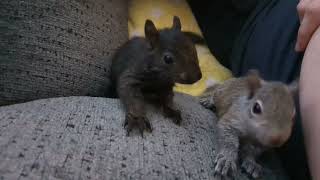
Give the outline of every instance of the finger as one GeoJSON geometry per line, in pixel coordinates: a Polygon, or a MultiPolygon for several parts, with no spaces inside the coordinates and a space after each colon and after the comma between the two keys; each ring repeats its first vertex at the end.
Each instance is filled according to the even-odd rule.
{"type": "Polygon", "coordinates": [[[295,50],[297,51],[301,51],[305,50],[313,34],[319,25],[320,24],[316,22],[318,21],[314,21],[314,19],[309,14],[305,14],[300,26],[299,30],[298,31],[298,35],[295,50]]]}
{"type": "Polygon", "coordinates": [[[306,10],[306,6],[309,2],[310,3],[311,0],[300,0],[300,1],[297,6],[297,10],[300,22],[302,21],[306,10]]]}

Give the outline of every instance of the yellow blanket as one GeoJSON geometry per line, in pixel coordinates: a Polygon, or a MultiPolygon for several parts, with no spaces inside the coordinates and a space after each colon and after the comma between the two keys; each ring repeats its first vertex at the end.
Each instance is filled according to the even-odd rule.
{"type": "MultiPolygon", "coordinates": [[[[185,0],[129,0],[129,37],[131,38],[134,36],[144,36],[144,25],[146,19],[150,19],[153,21],[157,28],[171,27],[172,23],[173,16],[175,15],[179,17],[181,21],[183,31],[193,32],[201,36],[203,35],[190,8],[185,0]]],[[[211,53],[206,45],[196,45],[197,52],[199,60],[200,67],[203,75],[202,79],[196,83],[191,85],[176,84],[174,90],[195,96],[202,94],[207,88],[215,83],[223,81],[231,77],[231,72],[220,64],[217,60],[211,53]]]]}

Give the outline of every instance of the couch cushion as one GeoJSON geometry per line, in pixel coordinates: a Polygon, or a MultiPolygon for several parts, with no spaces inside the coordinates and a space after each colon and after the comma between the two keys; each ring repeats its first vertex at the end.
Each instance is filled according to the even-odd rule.
{"type": "Polygon", "coordinates": [[[35,0],[31,1],[15,0],[0,0],[0,72],[0,105],[27,101],[36,99],[61,96],[80,95],[100,96],[104,94],[109,84],[108,76],[110,60],[114,50],[127,40],[128,36],[127,19],[127,0],[115,0],[111,1],[97,0],[92,1],[84,0],[35,0]]]}
{"type": "MultiPolygon", "coordinates": [[[[134,130],[130,137],[125,137],[125,131],[122,127],[124,115],[118,100],[113,99],[86,97],[76,97],[58,98],[39,100],[22,104],[0,107],[0,177],[4,179],[16,179],[21,176],[30,179],[71,179],[75,177],[83,179],[201,179],[213,179],[213,159],[216,147],[215,130],[216,118],[213,114],[200,106],[193,97],[178,94],[175,100],[182,112],[183,121],[180,127],[176,125],[152,108],[148,108],[148,115],[154,128],[153,133],[145,133],[144,139],[134,130]]],[[[265,164],[269,170],[265,172],[266,176],[262,179],[286,179],[274,156],[270,156],[265,164]]],[[[238,180],[248,179],[246,175],[239,172],[238,180]]]]}

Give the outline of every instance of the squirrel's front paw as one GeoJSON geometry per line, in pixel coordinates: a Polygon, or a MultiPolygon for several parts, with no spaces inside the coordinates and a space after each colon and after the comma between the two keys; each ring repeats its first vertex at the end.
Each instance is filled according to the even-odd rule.
{"type": "Polygon", "coordinates": [[[215,107],[214,102],[212,97],[200,97],[199,99],[199,103],[204,107],[207,109],[215,110],[215,107]]]}
{"type": "Polygon", "coordinates": [[[129,136],[130,133],[134,127],[136,127],[138,128],[141,135],[143,138],[143,131],[146,130],[150,132],[152,132],[152,127],[150,122],[149,119],[143,116],[135,116],[131,114],[126,114],[125,120],[123,125],[127,132],[127,136],[129,136]]]}
{"type": "Polygon", "coordinates": [[[236,171],[237,167],[236,162],[237,156],[233,154],[220,152],[216,157],[214,162],[215,166],[215,170],[214,168],[215,174],[222,176],[226,176],[230,170],[231,175],[232,173],[236,171]]]}
{"type": "Polygon", "coordinates": [[[181,113],[179,110],[167,107],[165,109],[164,107],[164,112],[165,116],[171,118],[175,124],[180,125],[182,120],[181,113]]]}
{"type": "Polygon", "coordinates": [[[241,164],[241,167],[250,175],[254,178],[255,178],[255,179],[260,177],[262,173],[262,166],[257,163],[254,159],[244,159],[241,164]]]}

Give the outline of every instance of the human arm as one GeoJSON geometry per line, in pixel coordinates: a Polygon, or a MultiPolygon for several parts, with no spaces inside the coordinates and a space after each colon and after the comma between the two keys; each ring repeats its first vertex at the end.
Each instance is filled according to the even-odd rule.
{"type": "Polygon", "coordinates": [[[320,74],[319,70],[320,66],[320,62],[319,59],[320,55],[319,51],[320,43],[320,0],[300,0],[297,8],[301,24],[299,28],[295,50],[298,51],[305,51],[301,69],[300,86],[300,105],[305,142],[311,175],[316,180],[320,179],[320,158],[317,154],[320,152],[320,141],[317,137],[319,136],[318,130],[320,127],[320,96],[316,93],[320,91],[320,80],[317,78],[320,74]]]}
{"type": "Polygon", "coordinates": [[[319,154],[320,150],[320,141],[319,137],[320,133],[319,128],[320,130],[320,82],[319,78],[320,74],[320,28],[318,28],[313,35],[307,46],[304,56],[301,69],[300,84],[300,103],[301,111],[305,142],[311,175],[314,180],[320,180],[320,158],[319,154]]]}

